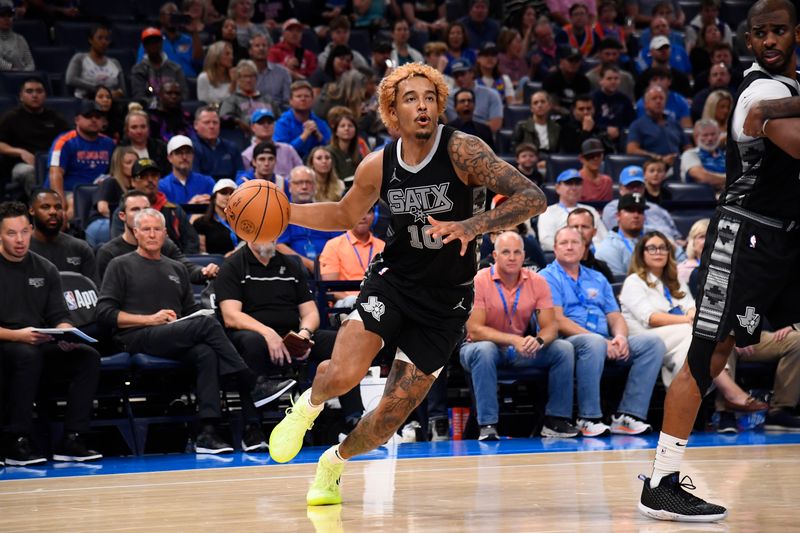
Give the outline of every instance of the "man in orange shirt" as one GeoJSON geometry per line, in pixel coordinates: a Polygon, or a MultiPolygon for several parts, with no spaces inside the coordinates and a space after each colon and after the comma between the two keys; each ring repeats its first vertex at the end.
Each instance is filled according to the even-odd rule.
{"type": "MultiPolygon", "coordinates": [[[[364,276],[366,269],[374,256],[382,252],[386,243],[372,234],[370,229],[374,220],[374,211],[370,210],[358,223],[353,229],[328,241],[319,257],[320,269],[320,276],[323,281],[342,280],[361,280],[364,276]]],[[[357,296],[357,291],[349,292],[333,292],[334,297],[339,300],[357,296]]],[[[352,304],[342,300],[339,305],[347,306],[352,304]]]]}
{"type": "Polygon", "coordinates": [[[507,231],[496,238],[494,254],[495,265],[481,270],[474,277],[475,293],[473,308],[467,323],[468,342],[460,348],[460,361],[463,368],[471,374],[477,409],[477,417],[480,428],[479,440],[497,440],[498,405],[497,394],[497,367],[521,368],[530,367],[545,369],[548,374],[548,401],[545,411],[545,419],[541,434],[546,437],[576,437],[579,431],[571,424],[573,403],[574,349],[566,342],[559,339],[550,289],[545,279],[522,266],[524,257],[523,241],[517,232],[507,231]]]}
{"type": "Polygon", "coordinates": [[[613,182],[611,176],[599,173],[604,159],[605,148],[602,142],[596,138],[590,138],[581,143],[581,152],[579,158],[582,164],[580,174],[583,179],[582,193],[580,201],[611,201],[613,198],[613,182]]]}

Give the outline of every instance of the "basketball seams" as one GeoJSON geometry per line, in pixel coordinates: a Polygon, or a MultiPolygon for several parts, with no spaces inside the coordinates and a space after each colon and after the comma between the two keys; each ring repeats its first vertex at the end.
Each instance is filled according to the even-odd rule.
{"type": "Polygon", "coordinates": [[[274,241],[284,232],[289,221],[290,203],[285,194],[276,186],[270,182],[262,180],[251,180],[237,188],[232,196],[230,206],[230,217],[234,231],[242,240],[256,243],[266,240],[274,241]],[[254,191],[250,197],[244,198],[244,189],[253,189],[254,191]],[[274,202],[270,195],[270,190],[274,191],[275,197],[274,202]],[[260,197],[263,191],[266,197],[260,197]],[[255,223],[260,217],[260,223],[255,223]],[[256,210],[251,214],[249,210],[256,210]]]}
{"type": "MultiPolygon", "coordinates": [[[[257,184],[258,189],[246,202],[239,211],[239,215],[236,218],[236,223],[234,228],[234,232],[238,235],[239,223],[242,218],[242,214],[244,213],[251,202],[259,196],[262,186],[257,184]]],[[[247,188],[252,188],[252,186],[247,188]]]]}
{"type": "MultiPolygon", "coordinates": [[[[256,232],[254,241],[257,242],[263,228],[264,223],[267,213],[269,209],[270,199],[270,193],[272,188],[266,185],[266,197],[261,216],[261,220],[258,227],[258,231],[256,232]]],[[[260,189],[259,192],[260,195],[260,189]]]]}

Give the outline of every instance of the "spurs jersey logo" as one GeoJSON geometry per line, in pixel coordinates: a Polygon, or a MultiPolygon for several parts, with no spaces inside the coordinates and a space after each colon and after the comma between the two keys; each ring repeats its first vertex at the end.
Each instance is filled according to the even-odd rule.
{"type": "Polygon", "coordinates": [[[45,286],[45,279],[43,278],[29,278],[28,282],[30,287],[31,286],[37,288],[41,288],[45,286]]]}
{"type": "Polygon", "coordinates": [[[74,266],[79,266],[81,263],[81,257],[67,257],[66,260],[67,263],[74,266]]]}
{"type": "Polygon", "coordinates": [[[747,330],[748,334],[752,335],[759,324],[760,320],[760,315],[756,313],[754,307],[747,305],[745,315],[737,315],[740,325],[747,330]]]}
{"type": "Polygon", "coordinates": [[[180,279],[178,276],[174,275],[168,275],[168,279],[176,284],[180,285],[180,279]]]}
{"type": "Polygon", "coordinates": [[[376,321],[380,322],[380,317],[384,314],[385,310],[385,305],[378,300],[376,296],[369,296],[368,301],[361,304],[362,308],[367,312],[371,314],[376,321]]]}
{"type": "Polygon", "coordinates": [[[404,189],[390,189],[387,194],[390,209],[393,214],[413,214],[418,221],[425,220],[425,216],[450,211],[453,207],[453,202],[446,196],[450,183],[443,183],[438,185],[415,187],[404,189]]]}

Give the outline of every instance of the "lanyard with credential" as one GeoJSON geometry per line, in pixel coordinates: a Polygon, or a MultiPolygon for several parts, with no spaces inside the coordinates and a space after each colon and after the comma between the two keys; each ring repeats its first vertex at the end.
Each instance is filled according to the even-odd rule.
{"type": "Polygon", "coordinates": [[[621,230],[618,229],[617,232],[623,241],[626,247],[630,253],[633,253],[633,247],[628,240],[628,238],[623,234],[621,230]]]}
{"type": "Polygon", "coordinates": [[[665,298],[668,300],[670,308],[674,308],[673,302],[670,291],[666,284],[662,284],[665,298]]]}
{"type": "MultiPolygon", "coordinates": [[[[494,280],[495,285],[501,300],[504,310],[505,316],[508,322],[510,328],[512,325],[512,318],[515,316],[519,300],[522,286],[521,282],[516,291],[513,305],[510,314],[507,303],[501,287],[501,283],[497,280],[494,280]]],[[[493,279],[494,271],[494,267],[491,266],[490,273],[493,279]]]]}
{"type": "MultiPolygon", "coordinates": [[[[361,257],[356,246],[352,242],[349,237],[348,233],[345,233],[345,236],[348,242],[351,246],[358,260],[360,266],[363,271],[366,271],[366,268],[362,261],[361,257]]],[[[371,243],[369,249],[367,265],[369,265],[371,261],[373,253],[373,249],[374,243],[371,243]]]]}
{"type": "Polygon", "coordinates": [[[230,233],[230,238],[235,248],[238,245],[239,239],[235,232],[232,229],[228,223],[215,212],[215,217],[217,221],[225,227],[230,233]]]}
{"type": "Polygon", "coordinates": [[[579,271],[579,275],[577,280],[573,280],[563,269],[561,266],[556,263],[557,268],[565,282],[569,285],[579,302],[583,306],[589,305],[587,300],[582,290],[580,283],[580,269],[579,271]]]}

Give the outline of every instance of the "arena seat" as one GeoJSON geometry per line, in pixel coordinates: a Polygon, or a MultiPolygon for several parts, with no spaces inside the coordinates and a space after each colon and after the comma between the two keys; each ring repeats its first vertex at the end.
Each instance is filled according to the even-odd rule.
{"type": "Polygon", "coordinates": [[[728,24],[734,32],[735,32],[740,22],[746,19],[748,11],[754,2],[751,0],[723,0],[723,1],[720,7],[719,18],[728,24]]]}
{"type": "Polygon", "coordinates": [[[0,72],[0,88],[2,88],[2,93],[9,95],[18,95],[24,81],[31,77],[39,77],[43,82],[48,95],[54,95],[53,89],[48,73],[42,70],[35,70],[33,71],[8,71],[0,72]]]}
{"type": "Polygon", "coordinates": [[[371,49],[372,45],[368,30],[358,29],[352,29],[350,33],[348,44],[350,48],[361,53],[364,57],[366,59],[370,58],[372,53],[371,49]]]}
{"type": "Polygon", "coordinates": [[[23,36],[31,49],[42,46],[50,46],[51,42],[48,29],[43,20],[30,20],[24,19],[22,20],[14,20],[13,25],[13,31],[23,36]]]}
{"type": "Polygon", "coordinates": [[[93,199],[94,195],[99,188],[99,185],[91,184],[81,184],[76,186],[73,192],[74,214],[71,224],[78,229],[85,229],[86,224],[93,205],[93,199]]]}
{"type": "Polygon", "coordinates": [[[531,110],[529,106],[525,105],[512,105],[505,107],[503,113],[503,128],[513,130],[517,124],[523,122],[531,117],[531,110]]]}
{"type": "Polygon", "coordinates": [[[604,163],[605,173],[611,177],[614,182],[618,182],[619,176],[623,168],[632,165],[642,166],[649,158],[643,155],[623,154],[610,154],[606,156],[604,163]]]}
{"type": "Polygon", "coordinates": [[[709,218],[713,215],[714,211],[713,209],[682,209],[678,210],[672,210],[671,215],[681,235],[688,235],[692,225],[698,220],[704,218],[709,218]]]}
{"type": "Polygon", "coordinates": [[[558,175],[562,172],[569,169],[574,169],[579,170],[582,166],[582,165],[577,154],[550,154],[547,163],[547,179],[554,182],[558,175]]]}
{"type": "Polygon", "coordinates": [[[715,202],[715,194],[713,188],[706,184],[698,183],[665,182],[663,187],[671,193],[672,197],[671,202],[684,204],[688,203],[692,204],[696,203],[700,204],[713,205],[715,202]]]}
{"type": "Polygon", "coordinates": [[[508,129],[501,129],[496,132],[495,137],[495,143],[496,153],[500,155],[512,155],[513,153],[512,143],[511,142],[513,131],[508,129]]]}
{"type": "Polygon", "coordinates": [[[543,86],[541,82],[535,81],[528,81],[523,88],[523,103],[528,104],[530,103],[530,99],[533,94],[541,90],[543,86]]]}
{"type": "MultiPolygon", "coordinates": [[[[694,17],[700,13],[701,8],[701,4],[699,0],[680,0],[679,3],[681,9],[684,13],[687,24],[692,21],[694,17]]],[[[735,27],[731,28],[735,31],[735,27]]]]}
{"type": "Polygon", "coordinates": [[[141,33],[147,24],[123,23],[116,23],[112,26],[111,39],[113,48],[120,49],[126,49],[133,52],[135,57],[139,46],[141,42],[141,33]]]}
{"type": "Polygon", "coordinates": [[[54,24],[54,44],[57,46],[64,46],[73,48],[77,50],[88,51],[89,46],[88,41],[90,29],[97,25],[95,23],[87,22],[59,21],[54,24]]]}
{"type": "MultiPolygon", "coordinates": [[[[51,76],[55,74],[65,78],[66,71],[70,61],[75,52],[74,47],[64,46],[39,46],[30,50],[32,54],[35,62],[36,68],[48,72],[51,76]]],[[[48,105],[50,100],[48,98],[48,105]]]]}

